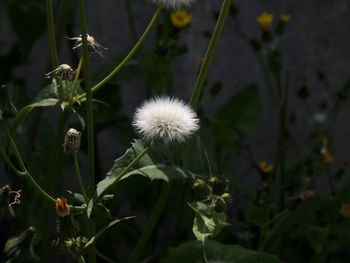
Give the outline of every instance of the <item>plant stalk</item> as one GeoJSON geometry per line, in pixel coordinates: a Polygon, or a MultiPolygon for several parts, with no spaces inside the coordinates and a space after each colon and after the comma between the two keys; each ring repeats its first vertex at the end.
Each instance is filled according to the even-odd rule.
{"type": "MultiPolygon", "coordinates": [[[[139,39],[135,44],[128,54],[113,71],[102,80],[94,86],[91,90],[93,94],[99,90],[101,88],[113,78],[130,60],[139,49],[141,45],[144,41],[147,36],[155,25],[161,13],[162,9],[161,7],[158,7],[148,26],[147,27],[144,32],[139,39]]],[[[87,96],[87,93],[84,93],[76,97],[77,100],[81,100],[87,96]]]]}
{"type": "Polygon", "coordinates": [[[129,263],[135,263],[139,262],[139,258],[141,257],[144,250],[153,232],[161,214],[164,208],[169,196],[170,192],[170,185],[169,183],[165,183],[163,184],[161,192],[154,208],[145,228],[129,260],[129,263]]]}
{"type": "Polygon", "coordinates": [[[84,182],[83,182],[80,170],[80,167],[78,159],[78,155],[75,151],[73,154],[74,164],[75,169],[78,183],[82,194],[84,199],[85,203],[88,204],[88,196],[85,189],[84,182]]]}
{"type": "Polygon", "coordinates": [[[227,18],[232,0],[224,0],[221,9],[220,14],[211,39],[202,65],[191,97],[190,104],[193,109],[197,109],[202,91],[205,81],[207,76],[208,70],[212,62],[219,40],[221,36],[224,25],[227,18]]]}
{"type": "MultiPolygon", "coordinates": [[[[88,49],[87,36],[87,20],[85,2],[84,0],[78,0],[79,6],[80,21],[82,40],[82,45],[83,49],[82,58],[84,68],[85,78],[86,101],[87,113],[87,123],[88,157],[88,179],[89,195],[93,196],[95,185],[95,171],[94,148],[94,130],[93,109],[92,100],[91,81],[91,77],[89,57],[88,49]]],[[[94,244],[88,254],[88,263],[96,263],[96,248],[94,244]]],[[[92,238],[95,234],[95,220],[92,218],[90,218],[88,232],[89,230],[89,238],[92,238]]]]}

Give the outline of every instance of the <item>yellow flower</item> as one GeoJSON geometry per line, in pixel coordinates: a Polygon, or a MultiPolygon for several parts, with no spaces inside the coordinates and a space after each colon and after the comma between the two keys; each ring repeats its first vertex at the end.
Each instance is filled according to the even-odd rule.
{"type": "Polygon", "coordinates": [[[286,23],[289,22],[289,21],[291,17],[289,14],[281,14],[280,18],[282,22],[286,23]]]}
{"type": "Polygon", "coordinates": [[[274,168],[274,166],[263,160],[261,161],[259,161],[259,167],[260,171],[266,174],[268,174],[272,172],[274,168]]]}
{"type": "Polygon", "coordinates": [[[176,11],[175,11],[170,14],[171,21],[174,27],[180,29],[185,27],[191,23],[192,17],[186,10],[181,9],[176,11]]]}
{"type": "Polygon", "coordinates": [[[323,163],[327,165],[332,163],[334,159],[333,156],[329,150],[329,142],[328,138],[323,138],[322,141],[322,145],[321,152],[323,159],[323,163]]]}
{"type": "Polygon", "coordinates": [[[346,203],[342,204],[342,205],[339,211],[340,215],[344,217],[345,218],[350,218],[350,203],[346,203]]]}
{"type": "Polygon", "coordinates": [[[260,26],[262,30],[266,31],[270,30],[273,20],[273,15],[271,13],[263,12],[257,17],[257,21],[260,26]]]}
{"type": "Polygon", "coordinates": [[[57,198],[56,201],[56,209],[57,215],[61,217],[65,217],[69,215],[70,213],[70,209],[68,204],[66,198],[62,197],[63,198],[57,198]]]}

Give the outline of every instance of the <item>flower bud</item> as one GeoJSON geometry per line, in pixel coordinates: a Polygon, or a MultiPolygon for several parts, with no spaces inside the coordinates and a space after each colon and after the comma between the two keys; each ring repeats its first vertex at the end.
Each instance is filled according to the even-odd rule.
{"type": "Polygon", "coordinates": [[[211,193],[211,189],[209,185],[207,185],[205,181],[201,179],[197,179],[194,183],[192,187],[194,191],[196,198],[200,200],[206,199],[211,193]]]}
{"type": "Polygon", "coordinates": [[[213,192],[214,194],[219,195],[220,195],[228,191],[228,183],[227,179],[216,177],[211,177],[209,181],[211,188],[212,186],[213,192]]]}
{"type": "Polygon", "coordinates": [[[0,120],[6,120],[6,119],[15,117],[17,113],[17,111],[11,100],[9,96],[8,91],[5,85],[1,85],[0,88],[0,120]]]}
{"type": "Polygon", "coordinates": [[[56,211],[58,216],[61,217],[65,217],[69,215],[70,213],[70,209],[68,204],[66,198],[62,197],[63,198],[57,198],[56,201],[56,211]]]}
{"type": "Polygon", "coordinates": [[[79,151],[80,150],[81,138],[81,132],[78,131],[72,128],[70,129],[69,129],[65,136],[63,147],[64,147],[64,152],[67,152],[67,147],[68,149],[68,150],[75,153],[79,151]]]}
{"type": "Polygon", "coordinates": [[[216,199],[214,208],[217,213],[220,213],[225,211],[226,207],[226,203],[224,199],[220,197],[217,199],[216,199]]]}

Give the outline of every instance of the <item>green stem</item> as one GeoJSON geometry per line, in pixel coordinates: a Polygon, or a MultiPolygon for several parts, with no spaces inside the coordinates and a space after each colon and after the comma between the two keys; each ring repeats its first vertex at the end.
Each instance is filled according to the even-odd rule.
{"type": "MultiPolygon", "coordinates": [[[[161,13],[162,9],[161,7],[158,7],[148,26],[147,27],[144,32],[139,39],[135,44],[128,54],[114,70],[102,80],[98,83],[91,89],[93,94],[97,91],[113,78],[129,61],[138,50],[148,34],[149,34],[152,28],[153,28],[161,13]]],[[[83,93],[75,99],[80,100],[87,96],[87,93],[83,93]]]]}
{"type": "Polygon", "coordinates": [[[73,157],[74,161],[74,165],[77,177],[78,182],[80,187],[81,192],[84,198],[85,203],[88,204],[88,198],[84,185],[81,175],[79,163],[78,158],[78,156],[76,152],[74,152],[73,157]]]}
{"type": "Polygon", "coordinates": [[[57,177],[57,163],[63,139],[63,131],[68,112],[68,110],[64,109],[60,114],[58,122],[56,129],[55,141],[54,142],[53,147],[50,153],[50,158],[45,177],[47,181],[47,185],[49,192],[55,192],[54,189],[54,181],[57,177]]]}
{"type": "MultiPolygon", "coordinates": [[[[55,69],[59,66],[59,61],[57,49],[56,38],[54,22],[52,0],[46,0],[46,10],[47,22],[49,41],[50,48],[51,60],[52,68],[55,69]]],[[[63,89],[61,81],[58,81],[58,78],[56,78],[56,82],[58,83],[58,94],[60,99],[63,100],[64,98],[63,93],[63,89]]]]}
{"type": "Polygon", "coordinates": [[[116,185],[122,178],[123,176],[127,174],[132,167],[146,154],[149,152],[154,145],[154,142],[153,142],[143,150],[128,166],[124,168],[121,172],[116,178],[113,182],[113,183],[108,186],[100,195],[101,196],[103,196],[103,192],[104,193],[109,189],[116,185]]]}
{"type": "Polygon", "coordinates": [[[18,170],[7,156],[5,153],[5,152],[1,146],[0,147],[0,154],[2,158],[9,167],[16,175],[21,176],[26,176],[26,172],[23,172],[18,170]]]}
{"type": "Polygon", "coordinates": [[[224,0],[216,26],[213,35],[211,39],[202,65],[190,100],[190,105],[195,109],[198,107],[199,101],[209,68],[213,59],[224,25],[229,12],[230,5],[232,0],[224,0]]]}
{"type": "Polygon", "coordinates": [[[50,202],[51,202],[55,203],[55,199],[52,197],[41,188],[32,177],[26,167],[22,159],[19,151],[14,140],[9,131],[6,125],[3,125],[5,132],[6,135],[9,141],[10,145],[21,168],[21,170],[24,172],[21,172],[29,181],[39,194],[43,197],[50,202]]]}
{"type": "Polygon", "coordinates": [[[129,260],[129,263],[135,263],[139,262],[139,258],[140,258],[148,242],[155,227],[162,212],[164,208],[170,193],[170,186],[168,183],[164,183],[162,190],[154,208],[150,217],[147,223],[146,227],[139,240],[129,260]]]}
{"type": "MultiPolygon", "coordinates": [[[[89,195],[92,196],[95,188],[95,171],[94,148],[94,130],[93,109],[92,100],[91,81],[91,77],[89,57],[88,49],[87,36],[87,20],[85,4],[85,0],[79,0],[80,26],[81,26],[82,44],[83,50],[82,59],[84,68],[85,78],[86,101],[87,115],[87,123],[88,157],[88,179],[89,195]]],[[[88,230],[90,239],[95,235],[95,220],[90,217],[88,230]]],[[[96,248],[94,244],[88,254],[88,262],[92,263],[96,262],[96,248]]]]}
{"type": "Polygon", "coordinates": [[[46,0],[46,9],[47,21],[48,29],[49,41],[51,58],[52,66],[54,69],[58,67],[59,66],[59,62],[57,50],[56,39],[54,22],[53,11],[52,0],[46,0]]]}
{"type": "Polygon", "coordinates": [[[128,20],[130,27],[132,37],[135,43],[137,42],[137,32],[134,17],[132,12],[130,0],[125,0],[125,4],[127,16],[128,16],[128,20]]]}
{"type": "Polygon", "coordinates": [[[84,84],[86,92],[87,116],[87,122],[88,144],[88,179],[90,191],[92,193],[95,185],[95,170],[94,165],[95,167],[94,154],[94,129],[92,101],[91,82],[91,77],[89,57],[88,49],[87,36],[87,25],[85,5],[85,0],[79,0],[80,19],[83,51],[82,59],[84,68],[85,76],[84,84]]]}

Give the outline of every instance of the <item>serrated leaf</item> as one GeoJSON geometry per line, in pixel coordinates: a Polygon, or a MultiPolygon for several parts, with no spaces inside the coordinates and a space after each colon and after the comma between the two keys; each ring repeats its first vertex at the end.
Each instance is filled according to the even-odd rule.
{"type": "Polygon", "coordinates": [[[192,230],[197,240],[203,241],[209,238],[212,238],[218,235],[224,227],[230,224],[227,221],[227,217],[225,213],[218,213],[209,208],[205,203],[201,202],[194,202],[188,205],[196,212],[192,230]]]}

